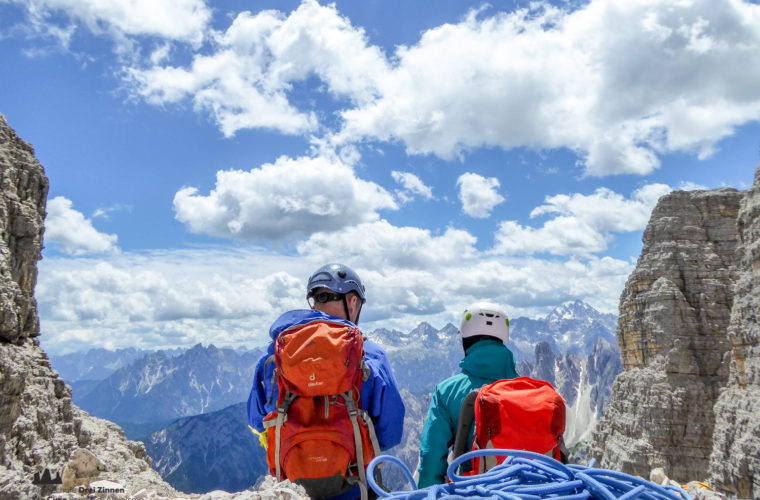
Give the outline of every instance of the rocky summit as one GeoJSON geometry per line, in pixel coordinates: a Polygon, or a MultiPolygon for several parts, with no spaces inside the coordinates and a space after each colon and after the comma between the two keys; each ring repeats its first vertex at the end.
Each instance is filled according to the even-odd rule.
{"type": "Polygon", "coordinates": [[[760,408],[758,331],[756,321],[760,299],[753,286],[757,279],[760,188],[756,179],[755,187],[747,193],[729,189],[672,193],[659,199],[644,234],[642,252],[621,296],[617,334],[625,372],[618,376],[603,418],[593,436],[591,454],[600,461],[601,466],[647,477],[653,469],[660,468],[671,478],[683,483],[695,479],[708,480],[714,488],[735,496],[756,498],[760,493],[759,425],[756,417],[760,408]]]}

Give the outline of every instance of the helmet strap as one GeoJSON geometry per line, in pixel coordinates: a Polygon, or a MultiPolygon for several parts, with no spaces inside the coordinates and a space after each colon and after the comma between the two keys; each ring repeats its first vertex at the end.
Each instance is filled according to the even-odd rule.
{"type": "Polygon", "coordinates": [[[362,301],[357,296],[357,302],[359,303],[356,317],[355,322],[351,320],[348,306],[346,296],[349,294],[344,294],[342,297],[345,312],[347,320],[351,321],[358,326],[361,311],[362,301]]]}
{"type": "Polygon", "coordinates": [[[349,309],[347,303],[346,294],[342,294],[342,299],[345,311],[346,317],[347,321],[351,321],[351,318],[349,313],[349,309]]]}
{"type": "Polygon", "coordinates": [[[358,304],[358,309],[355,322],[354,322],[357,326],[358,324],[362,306],[363,303],[362,302],[359,298],[357,301],[359,305],[358,304]]]}

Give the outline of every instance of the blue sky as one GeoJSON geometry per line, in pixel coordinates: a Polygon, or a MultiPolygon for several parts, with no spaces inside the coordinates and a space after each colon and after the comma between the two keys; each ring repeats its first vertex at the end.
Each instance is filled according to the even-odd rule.
{"type": "Polygon", "coordinates": [[[757,2],[721,1],[460,2],[382,1],[276,1],[0,0],[0,113],[34,149],[50,180],[45,240],[37,287],[44,347],[54,353],[98,347],[170,347],[206,343],[253,346],[265,342],[268,325],[282,310],[305,306],[303,291],[308,274],[325,262],[342,261],[359,271],[369,290],[361,326],[410,329],[423,320],[441,328],[475,299],[500,302],[511,316],[541,316],[564,301],[580,299],[605,312],[616,312],[619,295],[641,249],[641,234],[658,197],[674,189],[748,188],[752,181],[760,147],[760,7],[757,2]]]}

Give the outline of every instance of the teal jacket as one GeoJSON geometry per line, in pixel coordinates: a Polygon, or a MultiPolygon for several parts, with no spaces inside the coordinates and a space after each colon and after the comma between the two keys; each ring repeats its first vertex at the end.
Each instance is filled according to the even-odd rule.
{"type": "Polygon", "coordinates": [[[419,475],[418,486],[421,488],[446,482],[447,457],[450,449],[454,442],[460,410],[466,396],[473,390],[502,379],[509,379],[518,377],[512,352],[499,340],[484,339],[471,346],[464,358],[460,363],[461,373],[447,379],[437,385],[430,406],[421,437],[419,475]]]}

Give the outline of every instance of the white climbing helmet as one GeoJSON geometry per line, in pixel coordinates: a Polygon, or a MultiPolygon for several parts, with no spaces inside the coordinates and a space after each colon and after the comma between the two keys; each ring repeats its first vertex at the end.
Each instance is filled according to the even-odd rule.
{"type": "Polygon", "coordinates": [[[498,338],[506,344],[509,340],[509,321],[508,317],[502,308],[495,304],[487,302],[476,302],[467,308],[464,312],[459,328],[459,332],[463,338],[479,335],[487,335],[498,338]]]}

